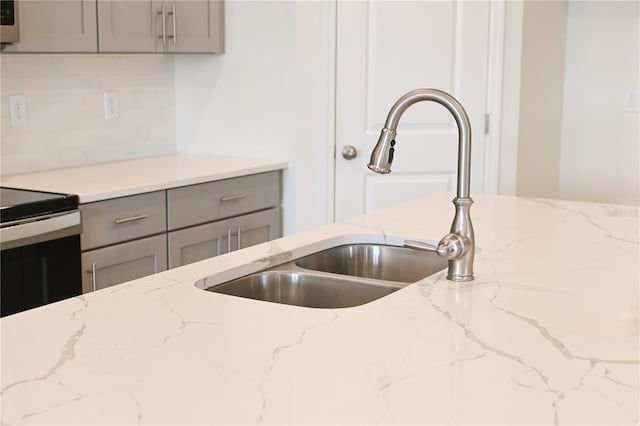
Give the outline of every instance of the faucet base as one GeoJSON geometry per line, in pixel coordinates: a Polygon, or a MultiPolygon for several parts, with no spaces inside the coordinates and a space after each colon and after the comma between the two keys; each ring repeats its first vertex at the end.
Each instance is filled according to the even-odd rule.
{"type": "Polygon", "coordinates": [[[454,275],[452,275],[448,274],[447,277],[448,280],[456,282],[469,282],[474,280],[476,278],[472,275],[468,276],[454,275]]]}
{"type": "Polygon", "coordinates": [[[473,263],[475,252],[475,238],[470,216],[470,210],[473,200],[468,197],[463,198],[457,197],[453,201],[455,208],[455,215],[450,232],[463,238],[466,243],[463,252],[459,257],[449,260],[449,272],[446,279],[457,282],[464,282],[474,280],[473,267],[473,263]]]}

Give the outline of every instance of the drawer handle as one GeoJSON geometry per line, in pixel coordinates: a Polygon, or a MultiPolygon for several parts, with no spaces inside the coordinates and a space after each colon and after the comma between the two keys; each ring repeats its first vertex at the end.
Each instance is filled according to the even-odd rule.
{"type": "MultiPolygon", "coordinates": [[[[162,40],[163,45],[166,45],[167,40],[166,27],[166,12],[164,4],[161,8],[161,11],[156,12],[158,13],[156,14],[161,16],[162,20],[162,34],[157,37],[162,40]]],[[[155,27],[155,22],[154,25],[155,27]]]]}
{"type": "Polygon", "coordinates": [[[237,238],[237,249],[238,251],[241,247],[241,231],[240,227],[237,227],[237,233],[233,234],[231,229],[229,227],[227,230],[227,237],[226,235],[227,243],[227,251],[229,254],[232,250],[231,243],[231,239],[234,234],[237,238]]]}
{"type": "Polygon", "coordinates": [[[96,279],[96,264],[94,261],[91,266],[91,269],[86,271],[87,273],[91,274],[91,279],[92,291],[96,291],[97,286],[96,279]]]}
{"type": "Polygon", "coordinates": [[[233,195],[223,196],[220,200],[221,202],[225,202],[230,201],[242,199],[247,197],[247,195],[243,194],[237,194],[233,195]]]}
{"type": "Polygon", "coordinates": [[[116,224],[121,224],[140,220],[147,219],[149,215],[143,214],[142,215],[134,216],[126,218],[118,219],[117,219],[113,222],[116,224]]]}
{"type": "Polygon", "coordinates": [[[166,14],[172,16],[172,28],[173,32],[172,35],[167,36],[167,37],[172,39],[173,43],[173,45],[176,45],[177,40],[176,27],[176,7],[174,3],[171,11],[166,14]]]}

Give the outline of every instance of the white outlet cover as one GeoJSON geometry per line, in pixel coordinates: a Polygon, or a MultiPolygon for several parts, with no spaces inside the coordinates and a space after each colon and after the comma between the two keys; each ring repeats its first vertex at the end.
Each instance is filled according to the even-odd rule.
{"type": "Polygon", "coordinates": [[[639,112],[639,100],[638,91],[634,89],[630,89],[625,92],[625,99],[624,103],[626,112],[639,112]]]}
{"type": "Polygon", "coordinates": [[[11,127],[23,127],[27,126],[27,108],[26,99],[25,95],[19,94],[21,95],[10,95],[9,99],[10,119],[11,127]]]}
{"type": "Polygon", "coordinates": [[[119,116],[119,106],[118,93],[115,91],[104,91],[104,112],[105,120],[116,120],[119,116]]]}

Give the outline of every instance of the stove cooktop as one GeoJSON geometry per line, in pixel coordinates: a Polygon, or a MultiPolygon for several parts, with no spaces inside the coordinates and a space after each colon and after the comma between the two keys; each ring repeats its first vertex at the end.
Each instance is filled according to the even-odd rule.
{"type": "Polygon", "coordinates": [[[78,196],[74,195],[31,190],[6,187],[0,187],[0,223],[4,223],[56,213],[78,209],[78,196]]]}

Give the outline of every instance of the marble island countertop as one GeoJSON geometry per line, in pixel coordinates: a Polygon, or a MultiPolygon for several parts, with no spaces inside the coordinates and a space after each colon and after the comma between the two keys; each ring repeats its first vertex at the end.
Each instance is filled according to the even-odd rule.
{"type": "Polygon", "coordinates": [[[4,186],[63,193],[75,194],[79,196],[80,203],[86,203],[200,183],[283,169],[287,167],[287,161],[280,161],[191,154],[173,154],[164,156],[114,162],[20,174],[1,176],[0,183],[4,186]]]}
{"type": "Polygon", "coordinates": [[[403,237],[438,239],[448,230],[453,215],[450,195],[430,197],[337,224],[291,236],[1,319],[2,338],[1,381],[2,424],[376,424],[637,424],[639,420],[640,343],[639,338],[639,208],[479,195],[471,211],[479,250],[475,262],[476,280],[470,285],[456,285],[444,279],[443,271],[366,305],[344,309],[315,309],[268,303],[203,291],[194,285],[198,279],[220,282],[341,242],[362,241],[395,243],[403,237]]]}

